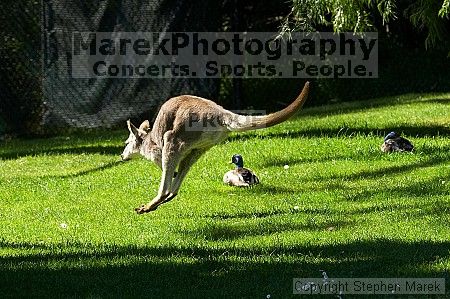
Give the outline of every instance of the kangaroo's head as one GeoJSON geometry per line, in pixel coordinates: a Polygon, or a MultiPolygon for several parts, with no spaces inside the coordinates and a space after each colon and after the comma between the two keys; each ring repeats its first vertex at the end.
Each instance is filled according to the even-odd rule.
{"type": "Polygon", "coordinates": [[[148,120],[144,121],[137,129],[128,119],[127,124],[130,134],[128,138],[125,142],[126,145],[121,157],[123,161],[129,160],[139,155],[141,151],[141,147],[145,138],[150,130],[150,126],[148,120]]]}

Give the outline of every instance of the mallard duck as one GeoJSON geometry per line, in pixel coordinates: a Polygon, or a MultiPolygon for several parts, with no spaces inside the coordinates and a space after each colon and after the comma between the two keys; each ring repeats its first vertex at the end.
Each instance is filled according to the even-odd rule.
{"type": "Polygon", "coordinates": [[[224,175],[223,180],[224,183],[229,185],[243,187],[247,187],[259,183],[258,177],[250,170],[243,167],[244,164],[242,156],[238,154],[232,156],[231,163],[237,167],[234,169],[229,171],[224,175]]]}
{"type": "Polygon", "coordinates": [[[414,148],[414,147],[410,141],[402,137],[398,133],[394,132],[390,132],[384,139],[384,141],[382,145],[381,146],[381,151],[386,152],[405,152],[403,151],[411,152],[414,148]]]}

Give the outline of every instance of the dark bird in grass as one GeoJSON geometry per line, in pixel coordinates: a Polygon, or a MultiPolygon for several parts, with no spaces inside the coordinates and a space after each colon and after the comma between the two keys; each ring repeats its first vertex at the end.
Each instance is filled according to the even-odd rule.
{"type": "Polygon", "coordinates": [[[413,151],[414,147],[410,141],[402,137],[398,133],[394,132],[391,132],[385,136],[383,144],[381,146],[381,151],[386,152],[409,152],[413,151]]]}
{"type": "Polygon", "coordinates": [[[258,177],[249,169],[244,168],[244,162],[242,156],[238,154],[234,154],[232,158],[231,163],[235,165],[235,169],[229,171],[224,175],[223,180],[224,183],[229,185],[243,187],[247,187],[259,183],[258,177]]]}

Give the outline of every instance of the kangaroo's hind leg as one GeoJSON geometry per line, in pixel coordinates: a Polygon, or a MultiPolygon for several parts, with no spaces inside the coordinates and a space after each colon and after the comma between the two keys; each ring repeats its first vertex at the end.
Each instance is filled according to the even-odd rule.
{"type": "Polygon", "coordinates": [[[157,196],[151,201],[147,204],[135,209],[138,214],[146,213],[151,211],[156,210],[159,205],[164,202],[169,195],[172,188],[172,181],[178,164],[182,156],[183,156],[181,143],[180,143],[173,139],[169,133],[172,132],[167,132],[164,137],[166,142],[164,144],[162,152],[161,167],[162,165],[162,175],[160,184],[157,196]]]}
{"type": "Polygon", "coordinates": [[[205,150],[195,149],[194,149],[185,157],[182,159],[179,165],[177,174],[173,180],[171,188],[171,191],[169,195],[165,200],[164,203],[169,201],[173,199],[177,194],[180,188],[183,181],[191,167],[203,154],[205,150]]]}

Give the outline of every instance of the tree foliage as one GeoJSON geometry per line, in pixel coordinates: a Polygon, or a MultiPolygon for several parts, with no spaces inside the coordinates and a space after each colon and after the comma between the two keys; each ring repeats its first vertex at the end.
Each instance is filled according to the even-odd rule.
{"type": "Polygon", "coordinates": [[[412,1],[390,0],[292,0],[292,9],[290,13],[286,18],[281,29],[282,33],[287,33],[297,30],[304,31],[319,30],[324,27],[329,28],[336,32],[351,31],[355,32],[374,31],[380,28],[380,25],[385,25],[399,17],[403,17],[409,20],[416,29],[421,30],[426,30],[427,35],[425,41],[425,46],[436,46],[439,41],[445,41],[448,36],[447,26],[450,13],[450,0],[439,1],[435,0],[418,0],[412,1]]]}

